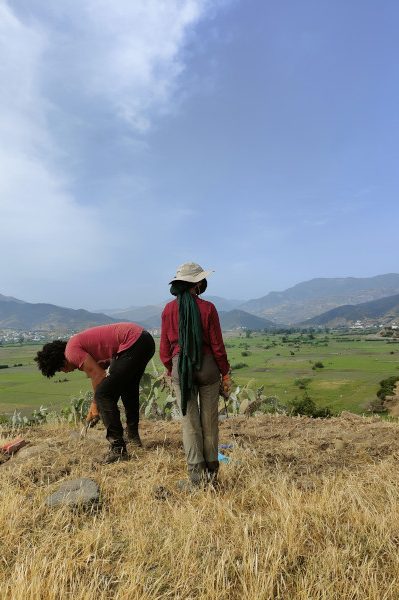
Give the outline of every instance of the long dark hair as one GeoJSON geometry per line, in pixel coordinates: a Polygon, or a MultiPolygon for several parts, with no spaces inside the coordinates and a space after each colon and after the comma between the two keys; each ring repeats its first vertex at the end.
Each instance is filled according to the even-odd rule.
{"type": "Polygon", "coordinates": [[[194,387],[193,372],[202,368],[202,330],[201,317],[195,296],[189,291],[196,285],[191,282],[179,281],[174,281],[171,285],[170,291],[172,295],[176,296],[179,309],[179,337],[178,341],[180,350],[179,355],[178,367],[181,396],[181,406],[183,415],[186,414],[188,400],[191,396],[191,391],[194,387]]]}

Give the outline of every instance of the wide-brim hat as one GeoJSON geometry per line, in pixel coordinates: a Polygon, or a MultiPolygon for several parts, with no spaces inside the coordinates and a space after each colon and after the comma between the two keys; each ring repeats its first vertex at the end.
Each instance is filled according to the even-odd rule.
{"type": "Polygon", "coordinates": [[[169,282],[170,284],[176,281],[183,281],[193,283],[197,283],[211,275],[215,271],[211,270],[205,271],[199,264],[190,262],[180,265],[177,269],[176,274],[174,278],[169,282]]]}

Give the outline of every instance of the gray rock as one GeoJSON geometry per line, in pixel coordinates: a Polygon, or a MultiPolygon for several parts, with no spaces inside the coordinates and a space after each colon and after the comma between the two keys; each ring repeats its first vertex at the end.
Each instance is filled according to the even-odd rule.
{"type": "Polygon", "coordinates": [[[14,462],[23,462],[33,457],[40,456],[48,449],[48,445],[44,444],[37,445],[30,445],[26,446],[19,451],[15,456],[14,462]]]}
{"type": "Polygon", "coordinates": [[[3,470],[13,470],[23,465],[28,461],[33,458],[38,459],[48,451],[49,445],[42,443],[43,444],[33,445],[30,444],[24,447],[20,450],[7,461],[4,465],[3,470]]]}
{"type": "Polygon", "coordinates": [[[51,507],[62,506],[77,507],[86,506],[98,503],[99,501],[100,494],[98,486],[95,481],[87,478],[65,481],[59,488],[59,489],[46,499],[47,506],[51,507]]]}

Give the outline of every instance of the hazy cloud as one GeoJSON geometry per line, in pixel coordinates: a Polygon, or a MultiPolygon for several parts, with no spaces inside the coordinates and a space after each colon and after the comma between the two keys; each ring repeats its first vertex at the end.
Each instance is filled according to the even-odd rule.
{"type": "MultiPolygon", "coordinates": [[[[89,207],[71,191],[77,186],[65,165],[74,161],[79,162],[79,156],[68,156],[59,130],[50,123],[56,114],[58,122],[86,124],[92,108],[123,122],[134,132],[142,134],[148,130],[154,118],[170,110],[184,64],[183,50],[188,30],[208,11],[209,5],[205,0],[148,0],[144,2],[97,0],[71,0],[67,3],[29,2],[16,0],[0,4],[0,207],[0,252],[11,259],[2,266],[2,292],[16,293],[20,288],[16,283],[27,277],[50,281],[55,269],[63,272],[66,282],[79,272],[92,271],[113,263],[110,253],[117,246],[107,234],[111,210],[94,199],[89,207]]],[[[150,214],[140,216],[144,223],[157,214],[157,207],[150,206],[150,214]]],[[[126,205],[115,219],[116,226],[123,221],[126,205]]],[[[179,219],[191,216],[182,209],[179,219]]]]}

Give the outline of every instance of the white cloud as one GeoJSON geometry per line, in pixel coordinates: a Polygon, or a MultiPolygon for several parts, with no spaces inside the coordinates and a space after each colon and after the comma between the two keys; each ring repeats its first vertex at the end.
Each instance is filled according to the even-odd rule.
{"type": "Polygon", "coordinates": [[[119,0],[112,2],[108,0],[69,0],[68,11],[62,3],[45,3],[44,17],[48,30],[51,47],[47,58],[51,76],[82,100],[90,103],[103,102],[138,132],[144,132],[150,127],[153,116],[173,109],[173,99],[181,73],[184,69],[184,57],[182,53],[189,31],[210,8],[222,4],[221,0],[212,3],[208,0],[119,0]],[[64,25],[60,33],[60,20],[64,25]]]}
{"type": "Polygon", "coordinates": [[[55,172],[51,164],[51,156],[55,154],[55,143],[48,134],[46,127],[46,100],[41,96],[39,87],[41,61],[47,46],[46,36],[39,28],[33,29],[22,24],[4,3],[0,8],[0,53],[2,60],[0,74],[0,207],[1,211],[0,230],[0,250],[3,257],[2,272],[3,285],[34,273],[40,276],[49,275],[50,270],[66,264],[69,270],[82,270],[82,252],[89,254],[97,250],[98,231],[87,209],[79,207],[69,193],[61,174],[55,172]]]}
{"type": "Polygon", "coordinates": [[[16,282],[25,278],[51,281],[55,269],[65,274],[65,282],[79,272],[88,272],[113,261],[106,249],[113,246],[106,232],[108,207],[89,208],[79,203],[72,191],[73,185],[62,166],[63,160],[71,162],[72,157],[64,156],[63,140],[49,123],[49,116],[84,122],[91,107],[101,106],[103,111],[125,122],[127,127],[142,134],[148,130],[154,118],[172,109],[180,75],[184,69],[184,46],[189,29],[209,10],[210,4],[207,0],[149,0],[145,2],[129,0],[71,0],[67,3],[40,1],[34,5],[21,0],[0,3],[0,253],[9,259],[2,264],[2,291],[13,293],[16,282]]]}

